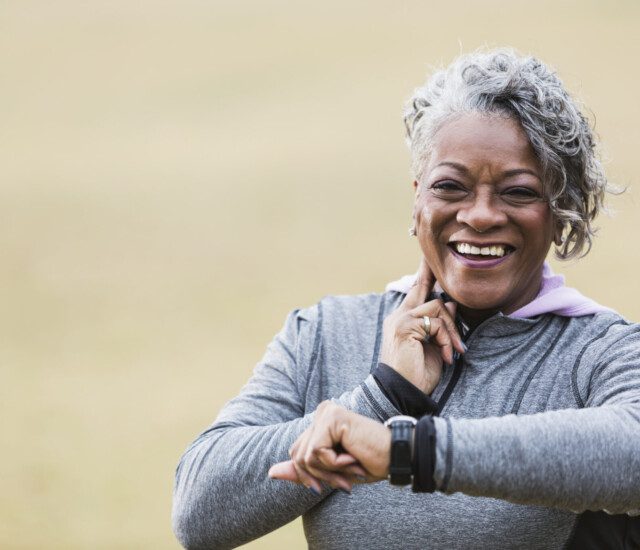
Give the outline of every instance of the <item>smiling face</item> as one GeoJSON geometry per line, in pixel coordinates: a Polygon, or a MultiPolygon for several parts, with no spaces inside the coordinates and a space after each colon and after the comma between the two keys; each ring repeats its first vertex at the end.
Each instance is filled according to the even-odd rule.
{"type": "Polygon", "coordinates": [[[436,134],[428,163],[416,188],[414,212],[417,237],[426,259],[440,285],[460,306],[464,316],[483,318],[497,311],[509,314],[531,301],[540,289],[542,266],[554,236],[554,220],[548,204],[544,199],[540,165],[523,129],[516,120],[502,116],[471,113],[463,115],[444,125],[436,134]]]}

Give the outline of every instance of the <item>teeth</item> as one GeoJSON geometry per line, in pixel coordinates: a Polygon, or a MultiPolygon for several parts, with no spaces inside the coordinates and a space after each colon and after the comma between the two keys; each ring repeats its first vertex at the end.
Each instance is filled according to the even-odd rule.
{"type": "Polygon", "coordinates": [[[455,246],[457,252],[461,254],[469,254],[501,257],[505,255],[506,251],[504,246],[500,245],[494,245],[480,248],[466,243],[456,243],[455,246]]]}

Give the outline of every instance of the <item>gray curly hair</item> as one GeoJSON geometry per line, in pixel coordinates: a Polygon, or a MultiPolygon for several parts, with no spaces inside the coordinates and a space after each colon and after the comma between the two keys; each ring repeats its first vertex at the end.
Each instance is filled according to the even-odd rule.
{"type": "Polygon", "coordinates": [[[563,259],[586,255],[590,249],[595,231],[592,222],[604,207],[605,192],[614,190],[608,183],[597,154],[594,134],[579,105],[567,92],[556,73],[536,58],[521,56],[512,50],[501,49],[485,52],[478,52],[460,56],[448,68],[435,72],[424,85],[416,90],[406,106],[404,116],[408,144],[412,154],[412,167],[416,180],[421,179],[435,134],[447,121],[466,112],[479,112],[512,117],[519,121],[527,135],[541,165],[546,198],[554,216],[563,229],[562,243],[556,247],[556,257],[563,259]]]}

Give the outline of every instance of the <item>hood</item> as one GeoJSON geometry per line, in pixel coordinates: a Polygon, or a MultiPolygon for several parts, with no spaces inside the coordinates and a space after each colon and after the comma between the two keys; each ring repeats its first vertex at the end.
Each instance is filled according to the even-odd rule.
{"type": "MultiPolygon", "coordinates": [[[[545,262],[543,266],[543,274],[541,289],[535,299],[518,310],[510,314],[509,317],[518,318],[528,318],[547,313],[551,313],[566,317],[576,317],[594,314],[600,312],[609,312],[614,311],[599,304],[583,295],[574,288],[566,287],[564,276],[554,274],[549,264],[545,262]]],[[[406,294],[416,280],[417,274],[405,276],[396,281],[390,283],[386,286],[385,291],[396,291],[406,294]]],[[[436,284],[436,290],[440,287],[436,284]]]]}

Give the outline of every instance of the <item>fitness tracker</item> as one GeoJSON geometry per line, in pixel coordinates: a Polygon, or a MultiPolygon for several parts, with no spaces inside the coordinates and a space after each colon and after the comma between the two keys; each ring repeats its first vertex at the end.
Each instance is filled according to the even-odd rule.
{"type": "Polygon", "coordinates": [[[403,486],[411,484],[413,475],[412,466],[412,454],[414,429],[418,421],[413,417],[401,415],[392,417],[385,422],[385,426],[389,427],[391,431],[391,440],[389,474],[389,482],[393,485],[403,486]]]}

